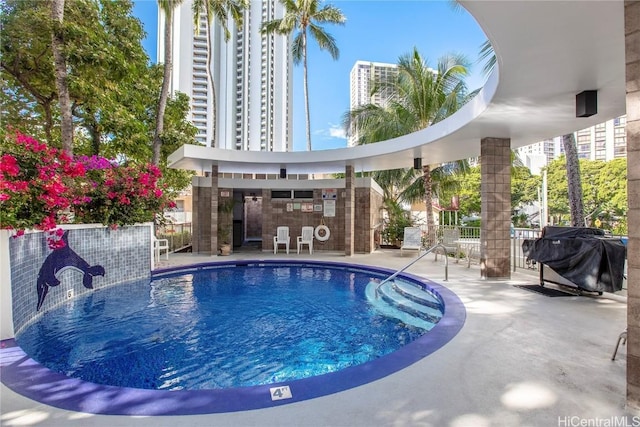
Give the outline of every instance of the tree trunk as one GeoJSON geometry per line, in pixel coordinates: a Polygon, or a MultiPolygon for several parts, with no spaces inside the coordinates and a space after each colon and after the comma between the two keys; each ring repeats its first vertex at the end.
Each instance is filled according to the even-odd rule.
{"type": "Polygon", "coordinates": [[[432,198],[433,200],[431,170],[429,165],[424,165],[422,170],[423,172],[423,181],[425,192],[425,200],[427,227],[427,247],[429,248],[436,244],[436,232],[433,211],[433,207],[432,198]]]}
{"type": "MultiPolygon", "coordinates": [[[[211,37],[212,37],[211,31],[212,27],[211,22],[207,21],[207,75],[209,80],[208,84],[209,86],[208,90],[212,99],[212,113],[210,119],[212,123],[212,134],[210,139],[211,147],[217,147],[217,137],[216,133],[217,123],[217,106],[216,91],[212,71],[211,37]]],[[[206,5],[206,10],[207,18],[209,15],[210,4],[207,0],[206,5]]]]}
{"type": "Polygon", "coordinates": [[[161,148],[162,142],[161,138],[164,126],[164,117],[168,99],[172,70],[172,32],[173,8],[166,15],[164,34],[164,50],[165,48],[163,77],[162,86],[159,99],[156,118],[156,126],[153,141],[153,148],[152,163],[157,166],[160,164],[161,148]]]}
{"type": "Polygon", "coordinates": [[[68,84],[68,80],[66,60],[64,54],[63,20],[65,0],[51,0],[51,7],[52,29],[52,49],[55,71],[55,80],[58,93],[61,115],[61,130],[62,150],[71,155],[73,152],[73,124],[70,98],[68,84]]]}
{"type": "Polygon", "coordinates": [[[576,227],[585,227],[584,209],[583,204],[581,180],[580,167],[576,144],[574,134],[570,133],[563,136],[563,143],[566,159],[566,165],[568,181],[568,198],[571,216],[570,225],[576,227]]]}
{"type": "Polygon", "coordinates": [[[307,148],[307,152],[312,150],[311,140],[310,121],[309,94],[308,90],[307,51],[307,45],[306,30],[303,36],[303,77],[304,97],[305,101],[306,123],[307,148]]]}

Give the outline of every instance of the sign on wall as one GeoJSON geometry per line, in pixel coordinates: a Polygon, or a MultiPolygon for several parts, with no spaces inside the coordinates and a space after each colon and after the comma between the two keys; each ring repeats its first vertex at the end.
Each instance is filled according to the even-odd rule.
{"type": "Polygon", "coordinates": [[[335,217],[336,205],[336,201],[334,200],[324,200],[324,216],[327,217],[335,217]]]}

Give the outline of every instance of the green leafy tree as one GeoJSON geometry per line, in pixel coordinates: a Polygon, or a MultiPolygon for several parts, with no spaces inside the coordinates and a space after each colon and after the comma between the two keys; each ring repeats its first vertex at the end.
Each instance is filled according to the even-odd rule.
{"type": "Polygon", "coordinates": [[[322,28],[321,24],[335,24],[342,25],[347,20],[339,9],[331,5],[324,5],[322,8],[319,0],[280,0],[285,8],[285,17],[265,22],[262,26],[262,32],[267,33],[274,33],[282,35],[289,35],[297,31],[292,44],[292,53],[295,64],[303,63],[303,86],[305,103],[306,123],[307,151],[312,151],[310,123],[310,114],[308,90],[308,59],[307,55],[308,33],[316,41],[321,50],[325,50],[329,52],[334,60],[339,58],[339,51],[335,39],[322,28]]]}
{"type": "MultiPolygon", "coordinates": [[[[580,161],[581,178],[583,190],[583,202],[585,209],[586,226],[595,226],[595,220],[600,219],[602,228],[616,230],[616,234],[626,234],[627,197],[626,164],[626,159],[618,159],[607,162],[582,159],[580,161]]],[[[566,175],[566,161],[564,156],[553,161],[547,166],[548,196],[548,206],[549,214],[555,218],[554,223],[569,224],[571,214],[568,205],[568,183],[566,175]]]]}
{"type": "MultiPolygon", "coordinates": [[[[74,153],[130,160],[140,163],[150,162],[152,155],[152,139],[156,121],[156,108],[163,75],[162,67],[148,64],[149,60],[141,44],[144,33],[140,21],[131,15],[132,5],[131,1],[75,0],[66,4],[64,27],[66,56],[73,116],[76,130],[73,149],[74,153]]],[[[0,99],[4,124],[0,132],[14,129],[43,141],[54,147],[61,147],[59,127],[60,121],[49,31],[50,25],[49,7],[46,2],[26,0],[9,0],[0,4],[2,29],[0,68],[3,84],[0,99]]],[[[189,110],[185,95],[177,94],[167,100],[165,126],[167,145],[162,148],[162,155],[167,155],[184,143],[193,141],[196,130],[185,120],[189,110]]],[[[174,182],[181,190],[188,182],[188,173],[163,170],[164,177],[176,176],[174,182]]],[[[164,161],[159,163],[164,170],[164,161]]]]}
{"type": "Polygon", "coordinates": [[[54,127],[57,122],[57,103],[58,97],[54,79],[54,71],[52,54],[50,50],[51,42],[51,27],[50,10],[45,3],[35,0],[8,0],[0,3],[0,19],[2,34],[0,38],[0,65],[2,73],[2,109],[4,125],[1,130],[6,131],[6,125],[10,124],[16,129],[46,140],[50,145],[61,147],[59,130],[54,127]],[[30,32],[24,29],[30,27],[30,32]]]}
{"type": "MultiPolygon", "coordinates": [[[[449,200],[454,196],[458,196],[459,200],[459,216],[471,216],[480,214],[481,210],[481,166],[477,165],[469,168],[464,175],[454,175],[453,178],[458,182],[456,191],[449,190],[444,192],[444,200],[449,200]]],[[[511,205],[513,210],[523,205],[530,205],[537,201],[537,191],[541,181],[541,177],[532,175],[527,167],[516,164],[511,166],[511,205]]]]}

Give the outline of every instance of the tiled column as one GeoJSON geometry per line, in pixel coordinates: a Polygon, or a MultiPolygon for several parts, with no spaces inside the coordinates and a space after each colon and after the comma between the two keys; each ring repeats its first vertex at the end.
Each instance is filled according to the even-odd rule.
{"type": "Polygon", "coordinates": [[[511,159],[510,139],[494,138],[482,138],[481,143],[481,154],[480,158],[481,174],[481,240],[480,249],[481,277],[486,278],[510,278],[510,241],[511,191],[510,187],[511,177],[510,173],[511,159]]]}
{"type": "Polygon", "coordinates": [[[271,195],[271,189],[263,189],[262,192],[262,251],[273,251],[273,241],[274,231],[276,228],[276,222],[274,218],[271,195]]]}
{"type": "Polygon", "coordinates": [[[627,279],[628,293],[628,299],[627,322],[628,326],[627,353],[627,406],[640,414],[640,1],[625,1],[626,89],[626,111],[627,115],[626,134],[627,139],[628,213],[628,235],[629,239],[627,249],[628,275],[627,279]]]}
{"type": "Polygon", "coordinates": [[[211,233],[210,246],[211,255],[214,256],[218,254],[218,216],[219,194],[219,187],[218,166],[212,163],[211,180],[211,193],[210,216],[211,220],[210,225],[211,228],[210,233],[211,233]]]}
{"type": "Polygon", "coordinates": [[[345,169],[345,202],[344,200],[345,208],[345,256],[351,256],[354,254],[355,244],[354,238],[355,224],[355,174],[354,167],[348,164],[345,169]]]}
{"type": "Polygon", "coordinates": [[[200,204],[200,192],[201,188],[196,185],[198,178],[194,177],[192,181],[192,248],[192,253],[200,253],[200,242],[198,237],[201,233],[201,227],[199,214],[200,204]]]}

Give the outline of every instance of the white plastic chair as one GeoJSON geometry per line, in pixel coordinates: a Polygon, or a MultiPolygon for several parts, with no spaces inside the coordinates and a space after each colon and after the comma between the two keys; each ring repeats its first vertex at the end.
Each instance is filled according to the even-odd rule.
{"type": "Polygon", "coordinates": [[[303,226],[302,229],[301,236],[297,236],[297,253],[299,254],[302,246],[307,244],[309,249],[309,253],[312,254],[313,252],[314,228],[315,227],[309,226],[303,226]]]}
{"type": "Polygon", "coordinates": [[[160,261],[161,251],[164,250],[165,252],[166,258],[168,261],[169,257],[169,244],[168,239],[159,239],[154,236],[153,239],[154,250],[156,261],[158,262],[160,261]]]}
{"type": "Polygon", "coordinates": [[[403,243],[400,249],[402,257],[404,250],[417,250],[419,256],[422,249],[422,239],[421,232],[420,228],[416,227],[404,227],[404,236],[403,243]]]}
{"type": "Polygon", "coordinates": [[[277,226],[277,233],[274,237],[274,254],[277,254],[278,246],[282,244],[286,245],[286,253],[289,254],[290,241],[289,230],[289,226],[277,226]]]}

